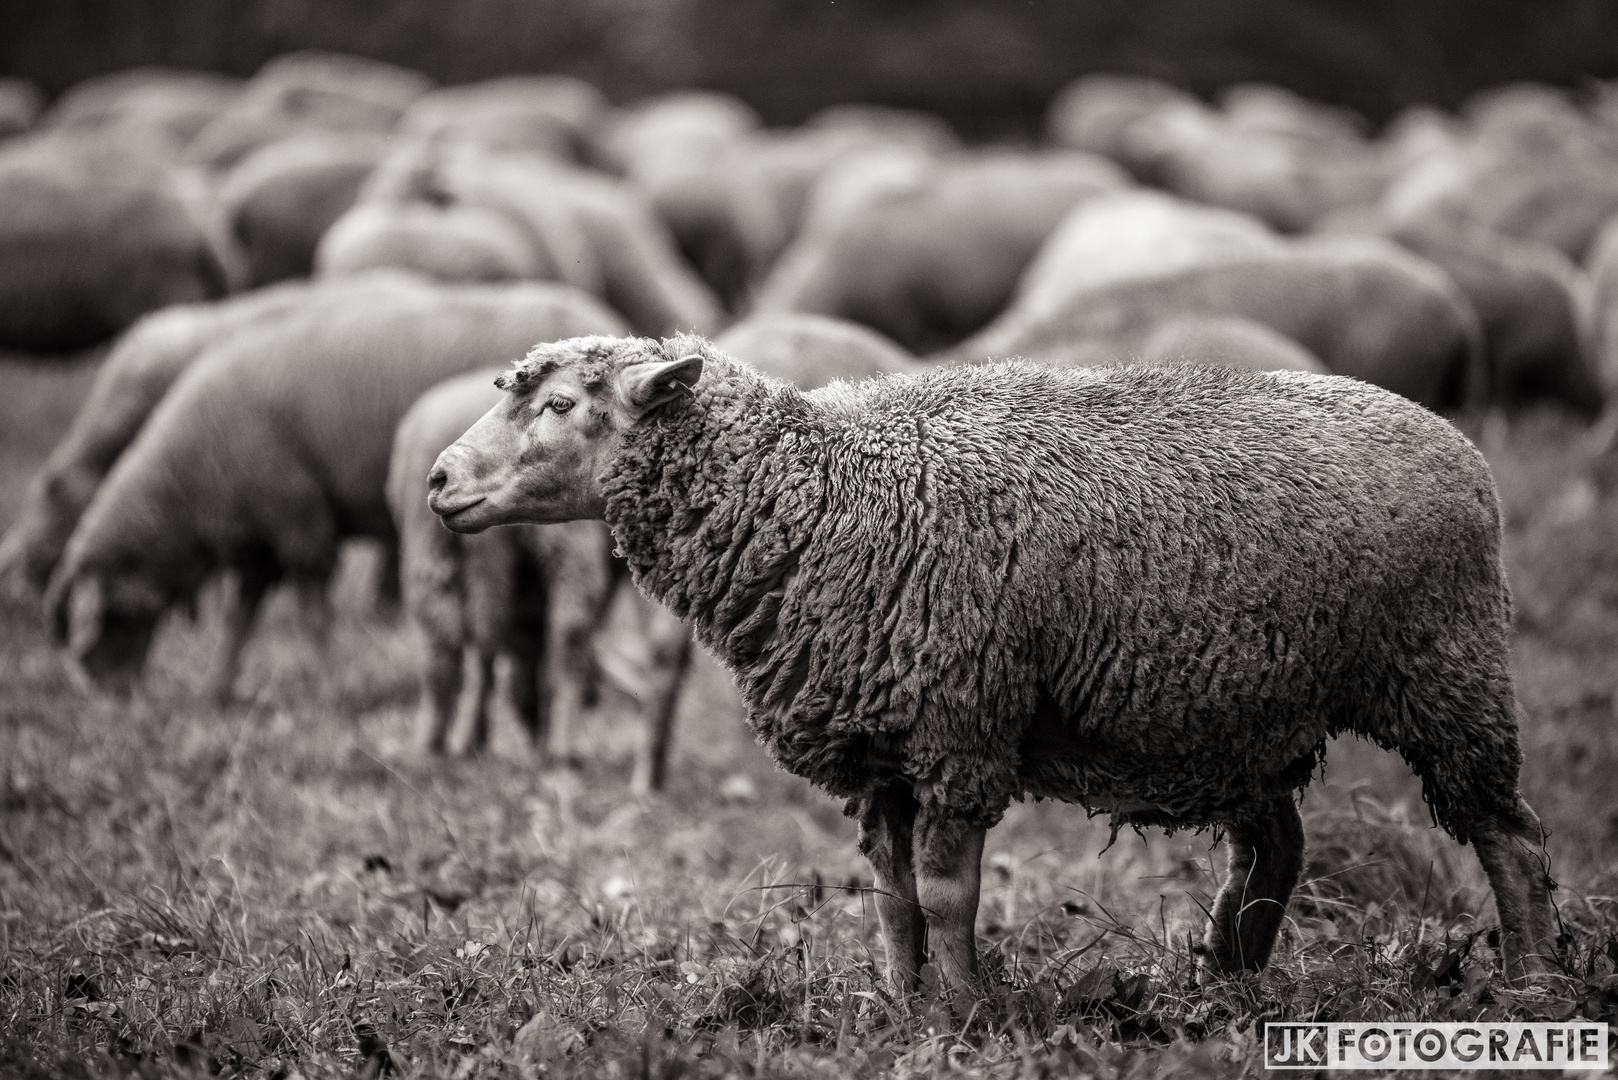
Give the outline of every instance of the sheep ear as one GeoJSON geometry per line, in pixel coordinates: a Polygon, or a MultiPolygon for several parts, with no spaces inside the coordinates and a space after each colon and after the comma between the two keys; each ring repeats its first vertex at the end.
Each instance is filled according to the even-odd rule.
{"type": "Polygon", "coordinates": [[[696,353],[673,360],[638,364],[624,368],[619,376],[618,393],[623,403],[638,414],[642,414],[678,396],[687,395],[700,378],[703,367],[703,358],[696,353]]]}

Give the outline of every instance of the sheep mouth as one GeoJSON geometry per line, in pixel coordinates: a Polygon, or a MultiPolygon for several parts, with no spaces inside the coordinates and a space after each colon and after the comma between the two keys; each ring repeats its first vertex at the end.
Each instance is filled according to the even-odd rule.
{"type": "Polygon", "coordinates": [[[486,497],[479,496],[457,506],[451,507],[437,506],[433,507],[434,511],[447,523],[458,516],[463,514],[486,502],[486,497]]]}

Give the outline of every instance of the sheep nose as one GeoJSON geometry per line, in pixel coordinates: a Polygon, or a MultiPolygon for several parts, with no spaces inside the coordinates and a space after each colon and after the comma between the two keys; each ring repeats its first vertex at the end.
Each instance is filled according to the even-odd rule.
{"type": "Polygon", "coordinates": [[[447,485],[448,476],[447,471],[442,464],[435,464],[427,479],[429,492],[435,494],[440,492],[447,485]]]}

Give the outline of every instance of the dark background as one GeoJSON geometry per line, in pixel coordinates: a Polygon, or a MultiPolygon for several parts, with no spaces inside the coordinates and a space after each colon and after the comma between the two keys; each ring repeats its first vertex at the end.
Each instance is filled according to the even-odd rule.
{"type": "Polygon", "coordinates": [[[1575,86],[1581,78],[1618,75],[1618,0],[920,0],[0,0],[0,71],[31,77],[53,94],[85,77],[133,65],[154,63],[250,74],[269,56],[302,46],[351,51],[403,64],[450,83],[513,72],[564,71],[587,77],[617,101],[680,85],[737,92],[775,123],[793,123],[824,104],[855,99],[931,108],[977,136],[1031,134],[1050,95],[1073,76],[1098,69],[1153,74],[1204,94],[1249,78],[1277,82],[1314,97],[1348,104],[1381,121],[1413,101],[1453,106],[1473,89],[1523,78],[1575,86]]]}

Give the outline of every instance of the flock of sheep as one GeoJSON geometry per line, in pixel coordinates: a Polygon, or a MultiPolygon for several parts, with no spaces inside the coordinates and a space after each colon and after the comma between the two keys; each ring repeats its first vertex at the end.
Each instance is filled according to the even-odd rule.
{"type": "MultiPolygon", "coordinates": [[[[1514,973],[1539,970],[1549,902],[1525,848],[1538,824],[1520,798],[1492,486],[1465,442],[1423,410],[1556,400],[1593,418],[1618,386],[1618,101],[1520,85],[1477,96],[1457,116],[1416,108],[1370,139],[1358,117],[1269,86],[1233,87],[1213,106],[1148,78],[1086,76],[1051,103],[1045,146],[965,148],[939,118],[900,109],[839,105],[790,130],[767,129],[744,103],[713,93],[679,93],[617,108],[571,77],[533,75],[436,90],[422,75],[356,57],[299,52],[270,62],[251,80],[147,68],[91,80],[43,111],[29,86],[0,82],[1,348],[65,351],[118,335],[77,418],[36,478],[0,552],[0,569],[41,595],[52,632],[96,684],[132,688],[159,623],[221,577],[227,584],[208,692],[228,701],[259,602],[276,583],[292,584],[317,635],[342,541],[370,536],[391,551],[377,590],[398,596],[423,637],[422,740],[443,751],[468,670],[478,687],[466,745],[483,745],[496,656],[510,659],[504,692],[541,749],[558,749],[604,678],[591,643],[621,593],[655,686],[637,786],[660,783],[674,698],[697,634],[736,670],[760,735],[780,760],[849,799],[880,880],[911,907],[881,912],[896,972],[915,974],[917,877],[952,979],[972,974],[961,862],[1012,796],[1074,797],[1136,823],[1231,825],[1247,877],[1222,891],[1209,947],[1215,969],[1262,966],[1280,919],[1244,917],[1248,886],[1285,905],[1302,837],[1273,781],[1305,782],[1323,736],[1355,729],[1407,754],[1445,826],[1476,843],[1496,891],[1514,973]],[[900,374],[928,372],[943,415],[962,401],[995,411],[1011,436],[976,482],[1003,491],[1041,489],[1029,466],[1056,440],[1082,458],[1086,426],[1023,407],[1047,394],[1101,393],[1109,409],[1175,416],[1172,438],[1146,424],[1119,444],[1187,485],[1160,507],[1086,505],[1080,535],[1115,535],[1116,550],[1049,556],[1096,591],[1068,598],[1096,635],[1030,639],[1031,623],[988,621],[969,574],[923,599],[848,615],[844,645],[867,640],[871,653],[819,665],[834,598],[792,608],[806,548],[783,518],[830,477],[766,484],[767,507],[689,506],[620,489],[609,520],[522,525],[474,535],[442,529],[424,497],[432,463],[504,398],[494,377],[541,342],[537,348],[504,389],[588,362],[600,381],[647,362],[691,393],[701,368],[759,407],[707,443],[740,462],[759,416],[906,416],[900,374]],[[1190,647],[1206,677],[1169,711],[1211,725],[1196,738],[1095,728],[1087,746],[1112,764],[1088,765],[1052,730],[1050,775],[1014,777],[1019,745],[1003,731],[941,728],[909,745],[902,724],[851,729],[828,747],[793,707],[893,716],[922,684],[942,686],[950,715],[997,715],[1084,656],[1094,673],[1020,710],[1135,709],[1147,685],[1179,669],[1190,647]],[[1187,415],[1216,432],[1233,423],[1220,395],[1241,397],[1281,438],[1252,461],[1319,460],[1320,471],[1271,476],[1296,502],[1203,479],[1187,415]],[[1248,607],[1200,611],[1195,646],[1146,633],[1144,611],[1199,577],[1237,589],[1248,607]],[[1222,781],[1195,764],[1253,728],[1257,700],[1298,707],[1222,781]],[[1353,485],[1375,481],[1385,496],[1440,508],[1412,523],[1372,522],[1353,485]],[[1247,511],[1297,517],[1261,540],[1208,526],[1206,503],[1231,527],[1247,511]],[[948,641],[1029,652],[1030,670],[954,657],[948,641]],[[1285,591],[1286,629],[1241,622],[1266,602],[1252,574],[1285,591]],[[1319,391],[1319,380],[1229,371],[1349,374],[1390,392],[1319,391]],[[1289,577],[1272,554],[1292,544],[1340,572],[1289,577]],[[876,761],[930,784],[913,796],[868,782],[876,761]],[[962,616],[956,631],[905,635],[933,602],[962,616]],[[1385,563],[1343,563],[1352,536],[1390,544],[1385,563]],[[1327,423],[1340,407],[1388,425],[1375,439],[1327,423]],[[682,530],[707,536],[712,550],[661,552],[682,530]],[[1165,531],[1174,522],[1210,529],[1201,548],[1165,531]],[[1409,577],[1436,550],[1458,562],[1409,577]],[[1015,355],[1057,371],[992,363],[1015,355]],[[743,592],[699,598],[718,581],[743,592]]],[[[848,483],[891,502],[913,488],[925,515],[875,540],[863,572],[830,558],[827,581],[894,579],[900,597],[918,560],[950,565],[927,531],[955,512],[961,533],[1012,528],[983,508],[933,502],[925,478],[857,473],[848,483]]],[[[1016,544],[997,571],[1011,606],[1043,611],[1070,586],[1020,573],[1016,544]]],[[[873,421],[859,452],[934,438],[920,422],[898,434],[873,421]]]]}

